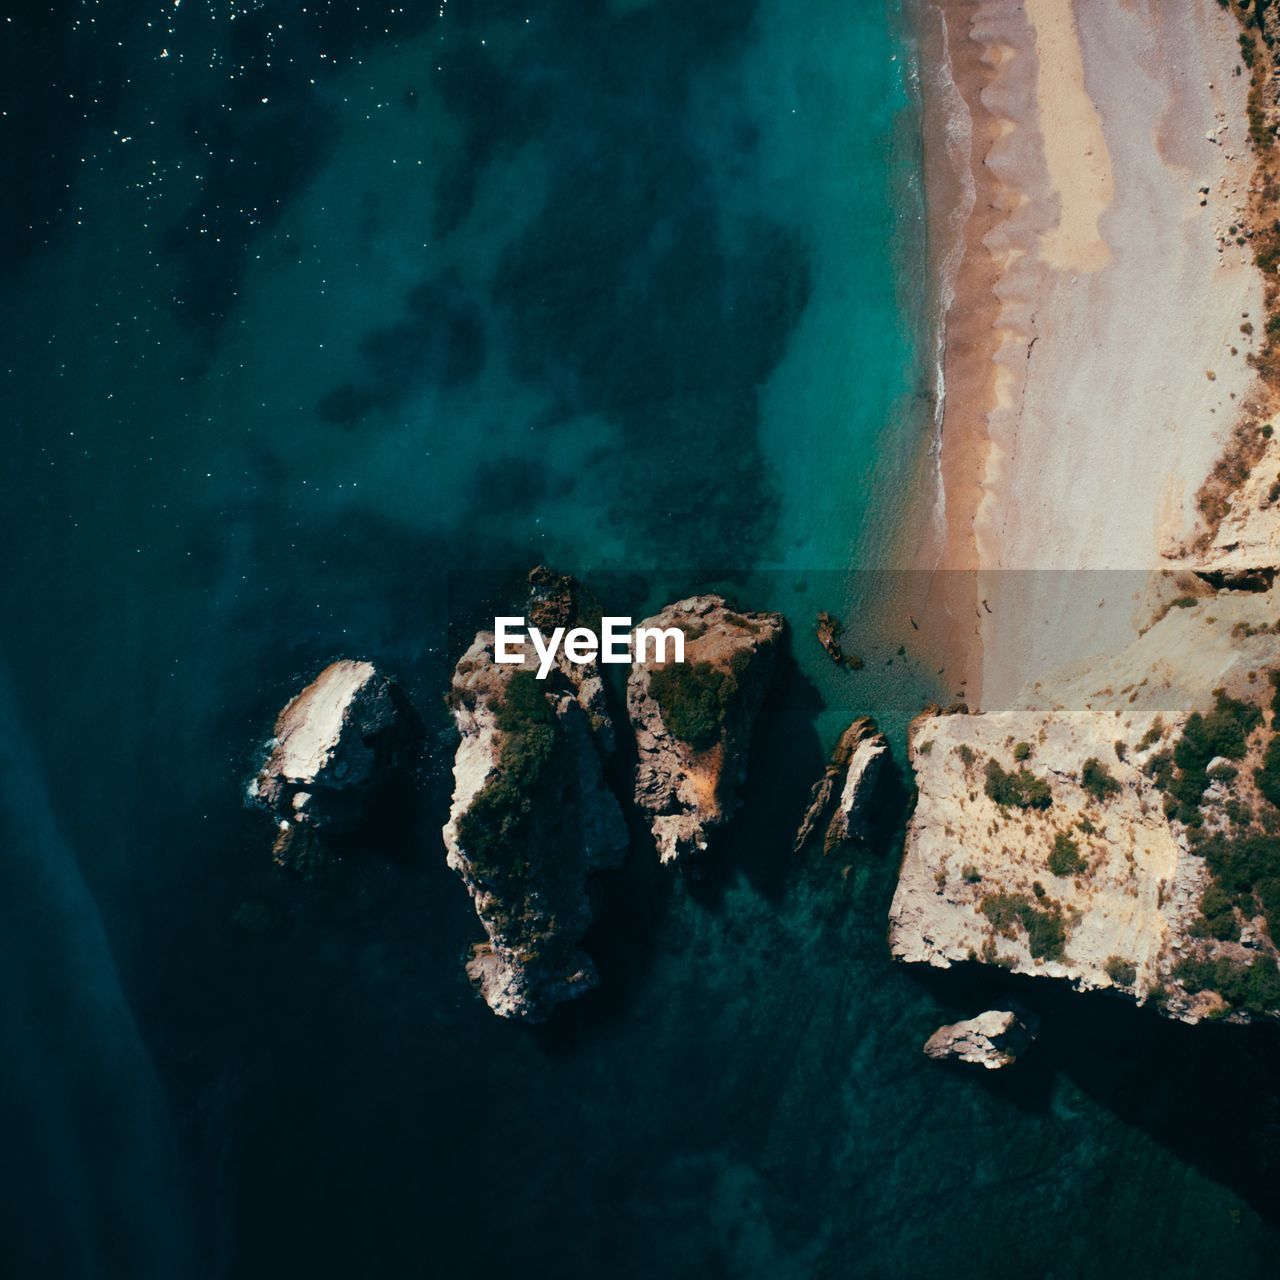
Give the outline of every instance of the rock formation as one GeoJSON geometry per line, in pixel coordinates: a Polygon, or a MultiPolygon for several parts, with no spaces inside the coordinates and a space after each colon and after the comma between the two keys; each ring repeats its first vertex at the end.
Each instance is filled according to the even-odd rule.
{"type": "MultiPolygon", "coordinates": [[[[462,877],[488,938],[476,947],[466,971],[491,1009],[500,1016],[540,1022],[559,1003],[590,991],[598,982],[593,962],[578,946],[594,915],[588,881],[593,872],[618,865],[626,852],[627,830],[620,808],[605,782],[603,764],[614,742],[597,664],[574,665],[562,657],[544,681],[536,679],[537,657],[529,648],[524,665],[497,664],[492,632],[481,632],[456,666],[448,701],[461,736],[454,763],[455,786],[449,820],[443,831],[449,865],[462,877]]],[[[531,577],[533,616],[544,607],[574,618],[576,585],[569,578],[550,583],[549,571],[537,569],[531,577]]]]}
{"type": "Polygon", "coordinates": [[[1274,938],[1280,935],[1280,698],[1268,674],[1280,671],[1280,589],[1166,600],[1143,635],[1118,655],[1066,668],[1029,689],[1010,710],[983,715],[926,713],[910,727],[909,752],[919,791],[891,913],[890,946],[898,959],[944,967],[970,959],[1067,981],[1081,989],[1110,988],[1188,1022],[1210,1017],[1241,1021],[1280,1010],[1280,975],[1274,938]]]}
{"type": "Polygon", "coordinates": [[[277,719],[267,758],[248,788],[250,801],[272,814],[279,828],[273,852],[278,863],[304,869],[317,849],[317,838],[351,832],[367,815],[371,799],[399,762],[412,737],[412,713],[396,685],[367,661],[343,660],[332,663],[284,707],[277,719]]]}
{"type": "Polygon", "coordinates": [[[843,631],[843,625],[838,618],[826,611],[821,611],[818,616],[815,631],[818,641],[837,665],[843,662],[844,657],[839,638],[843,631]]]}
{"type": "Polygon", "coordinates": [[[923,1052],[933,1059],[953,1059],[991,1069],[998,1069],[1012,1064],[1028,1050],[1038,1032],[1038,1022],[1033,1016],[1009,1010],[989,1010],[974,1018],[941,1027],[933,1033],[923,1047],[923,1052]]]}
{"type": "Polygon", "coordinates": [[[873,803],[889,753],[888,743],[871,717],[859,717],[843,733],[822,778],[812,788],[809,805],[794,840],[793,851],[800,852],[820,829],[824,828],[823,850],[828,853],[838,844],[848,839],[866,840],[873,821],[873,803]]]}
{"type": "Polygon", "coordinates": [[[705,850],[709,830],[727,821],[740,804],[739,790],[744,781],[752,727],[773,674],[786,623],[779,613],[739,613],[718,596],[708,595],[678,601],[640,625],[649,628],[680,628],[685,636],[685,662],[636,662],[628,682],[627,701],[639,755],[635,795],[637,805],[648,815],[662,862],[678,862],[705,850]]]}

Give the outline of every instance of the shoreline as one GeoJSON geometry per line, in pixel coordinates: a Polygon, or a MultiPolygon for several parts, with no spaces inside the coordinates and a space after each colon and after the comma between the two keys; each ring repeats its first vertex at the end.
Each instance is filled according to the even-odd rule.
{"type": "Polygon", "coordinates": [[[938,283],[942,370],[940,429],[932,444],[941,491],[929,519],[941,518],[940,540],[917,551],[914,567],[929,570],[930,635],[973,705],[1003,705],[1048,668],[1124,642],[1135,633],[1141,594],[1129,573],[1107,580],[1085,571],[1171,568],[1197,526],[1196,495],[1220,454],[1257,379],[1245,360],[1252,342],[1240,328],[1263,317],[1261,282],[1247,249],[1223,251],[1216,221],[1227,196],[1247,189],[1252,157],[1246,141],[1248,77],[1235,75],[1237,20],[1211,0],[1194,0],[1178,13],[1116,9],[1098,0],[938,0],[918,8],[930,269],[938,283]]]}
{"type": "MultiPolygon", "coordinates": [[[[919,499],[928,509],[902,525],[900,563],[911,569],[909,599],[911,622],[919,620],[922,641],[944,663],[938,673],[949,672],[948,687],[955,699],[977,699],[982,666],[973,660],[978,640],[975,547],[965,548],[961,534],[968,503],[956,476],[947,477],[955,447],[948,417],[954,416],[954,389],[964,378],[957,359],[971,340],[964,316],[953,314],[957,297],[964,295],[974,260],[971,242],[984,220],[973,215],[980,199],[984,199],[982,167],[972,158],[983,142],[975,137],[973,115],[956,80],[953,59],[955,34],[942,5],[933,0],[912,0],[912,16],[917,58],[927,265],[932,323],[934,408],[928,452],[927,481],[933,488],[919,499]]],[[[961,46],[962,59],[968,57],[971,49],[961,46]]]]}

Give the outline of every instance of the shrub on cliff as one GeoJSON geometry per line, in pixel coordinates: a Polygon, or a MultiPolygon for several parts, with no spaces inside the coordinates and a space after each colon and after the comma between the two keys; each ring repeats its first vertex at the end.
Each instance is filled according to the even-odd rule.
{"type": "Polygon", "coordinates": [[[1178,771],[1173,776],[1163,759],[1159,767],[1155,758],[1148,764],[1148,770],[1167,791],[1175,803],[1174,813],[1182,823],[1193,825],[1199,822],[1199,803],[1208,784],[1207,766],[1213,758],[1241,759],[1247,754],[1247,737],[1261,723],[1262,713],[1257,707],[1229,697],[1219,689],[1214,708],[1207,714],[1193,713],[1173,751],[1172,762],[1178,771]]]}
{"type": "Polygon", "coordinates": [[[726,671],[707,662],[673,663],[655,669],[650,676],[649,689],[658,703],[664,725],[675,736],[696,751],[706,750],[719,741],[726,712],[739,686],[739,678],[750,660],[749,651],[743,650],[735,654],[730,670],[726,671]]]}
{"type": "Polygon", "coordinates": [[[1072,837],[1062,831],[1055,835],[1052,851],[1048,859],[1048,867],[1053,875],[1066,878],[1085,870],[1085,861],[1080,853],[1078,844],[1072,837]]]}
{"type": "Polygon", "coordinates": [[[1002,807],[1043,810],[1050,806],[1052,798],[1048,783],[1042,779],[1038,778],[1025,768],[1021,768],[1015,772],[1008,772],[992,757],[986,764],[984,793],[1002,807]]]}
{"type": "Polygon", "coordinates": [[[507,733],[518,733],[533,724],[549,725],[554,723],[554,714],[547,697],[547,687],[532,671],[520,670],[512,675],[508,681],[501,701],[495,709],[497,727],[507,733]]]}
{"type": "Polygon", "coordinates": [[[1276,734],[1269,743],[1264,754],[1262,765],[1254,771],[1255,782],[1261,794],[1273,805],[1280,807],[1280,734],[1276,734]]]}
{"type": "Polygon", "coordinates": [[[1136,964],[1117,955],[1111,955],[1107,960],[1104,967],[1107,975],[1117,986],[1133,987],[1136,981],[1137,973],[1136,964]]]}
{"type": "Polygon", "coordinates": [[[1203,841],[1197,850],[1205,859],[1217,885],[1225,895],[1243,907],[1247,915],[1255,914],[1254,900],[1260,906],[1273,937],[1280,937],[1280,836],[1252,830],[1240,836],[1229,836],[1220,832],[1203,841]]]}
{"type": "Polygon", "coordinates": [[[1240,931],[1236,920],[1232,898],[1220,884],[1215,882],[1206,889],[1201,898],[1201,919],[1196,930],[1199,935],[1222,940],[1238,940],[1240,931]]]}
{"type": "Polygon", "coordinates": [[[1090,757],[1083,765],[1080,778],[1083,789],[1096,801],[1101,802],[1121,791],[1121,785],[1114,779],[1107,766],[1096,758],[1090,757]]]}
{"type": "Polygon", "coordinates": [[[526,822],[532,810],[530,794],[538,784],[554,751],[556,738],[555,717],[543,684],[532,672],[519,671],[511,677],[495,710],[496,725],[503,734],[495,771],[458,822],[458,840],[479,879],[490,881],[522,877],[529,871],[525,845],[526,822]]]}
{"type": "Polygon", "coordinates": [[[1037,908],[1025,894],[1012,894],[1003,891],[986,895],[980,903],[980,908],[997,933],[1010,938],[1015,936],[1017,925],[1026,931],[1030,954],[1033,958],[1060,959],[1064,954],[1066,938],[1066,927],[1060,911],[1057,907],[1037,908]]]}
{"type": "Polygon", "coordinates": [[[1174,975],[1187,991],[1193,993],[1207,990],[1217,992],[1231,1008],[1257,1015],[1280,1011],[1280,969],[1269,956],[1257,956],[1248,966],[1223,955],[1214,959],[1187,957],[1178,962],[1174,969],[1174,975]]]}

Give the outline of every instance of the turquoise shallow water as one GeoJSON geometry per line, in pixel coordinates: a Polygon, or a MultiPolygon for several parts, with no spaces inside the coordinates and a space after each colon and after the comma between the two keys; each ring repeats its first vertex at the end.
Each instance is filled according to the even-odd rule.
{"type": "Polygon", "coordinates": [[[165,10],[106,4],[15,15],[4,144],[20,198],[4,208],[6,466],[0,475],[5,587],[2,848],[4,1236],[14,1275],[456,1275],[483,1269],[551,1276],[1139,1275],[1274,1274],[1277,1114],[1273,1037],[1164,1027],[1112,1005],[1023,990],[1045,1019],[1043,1041],[1014,1075],[992,1081],[938,1068],[917,1051],[937,1023],[984,1008],[998,977],[934,980],[889,964],[883,930],[897,852],[891,803],[881,844],[847,868],[786,853],[808,785],[852,714],[877,713],[896,742],[938,678],[898,608],[897,548],[912,537],[933,415],[911,26],[894,4],[617,3],[216,6],[189,1],[165,10]],[[639,833],[625,869],[608,880],[592,940],[604,988],[538,1031],[498,1023],[465,987],[461,959],[479,929],[439,846],[453,739],[438,702],[451,660],[537,558],[580,571],[623,612],[715,585],[794,620],[794,658],[762,723],[748,804],[699,884],[672,883],[639,833]],[[239,805],[256,744],[297,682],[343,652],[375,657],[402,678],[429,726],[418,813],[328,880],[304,885],[274,873],[263,823],[239,805]],[[807,633],[818,608],[840,611],[865,672],[837,672],[807,633]]]}

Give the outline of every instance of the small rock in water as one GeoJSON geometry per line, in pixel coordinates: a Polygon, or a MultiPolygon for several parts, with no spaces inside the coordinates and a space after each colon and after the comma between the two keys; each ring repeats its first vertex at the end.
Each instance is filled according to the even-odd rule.
{"type": "Polygon", "coordinates": [[[319,837],[351,831],[366,817],[373,794],[396,766],[413,736],[413,716],[399,687],[369,662],[342,659],[329,665],[280,711],[266,761],[248,787],[248,799],[276,818],[278,832],[273,852],[277,863],[301,868],[309,862],[319,837]]]}
{"type": "Polygon", "coordinates": [[[974,1018],[938,1028],[924,1045],[923,1052],[933,1059],[953,1059],[995,1070],[1012,1064],[1030,1048],[1038,1032],[1038,1019],[1029,1013],[1007,1009],[986,1011],[974,1018]]]}

